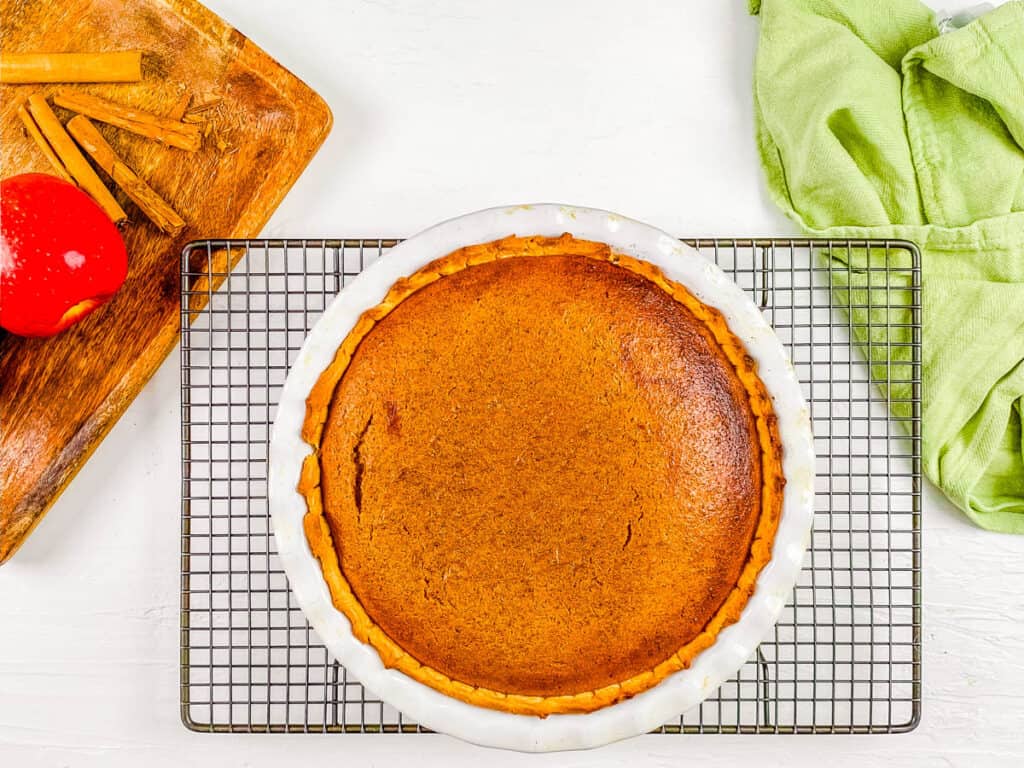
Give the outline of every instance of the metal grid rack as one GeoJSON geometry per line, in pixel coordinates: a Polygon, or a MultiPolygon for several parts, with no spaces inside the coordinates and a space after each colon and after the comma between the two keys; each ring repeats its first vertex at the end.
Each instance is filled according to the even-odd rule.
{"type": "MultiPolygon", "coordinates": [[[[790,352],[812,412],[817,458],[815,525],[801,576],[777,626],[739,673],[703,704],[658,729],[662,733],[870,733],[910,731],[919,721],[921,701],[920,380],[920,273],[917,247],[903,241],[748,240],[688,240],[751,294],[790,352]]],[[[181,715],[188,729],[210,732],[423,732],[422,728],[372,696],[329,656],[291,597],[270,530],[266,482],[269,433],[281,387],[309,328],[344,284],[399,242],[393,239],[203,241],[187,245],[182,256],[181,396],[182,400],[181,715]]]]}

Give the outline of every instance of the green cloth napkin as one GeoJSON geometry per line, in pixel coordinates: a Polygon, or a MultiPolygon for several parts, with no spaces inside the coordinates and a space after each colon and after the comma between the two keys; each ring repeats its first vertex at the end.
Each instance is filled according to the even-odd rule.
{"type": "MultiPolygon", "coordinates": [[[[772,198],[808,233],[816,236],[906,238],[922,247],[923,365],[922,453],[925,473],[978,525],[994,530],[1024,534],[1024,446],[1021,423],[1024,404],[1024,2],[1008,2],[960,29],[939,35],[932,12],[914,0],[763,0],[750,6],[762,19],[755,73],[757,139],[772,198]]],[[[852,307],[858,346],[870,350],[871,371],[898,414],[906,416],[909,398],[909,313],[885,310],[886,301],[907,303],[911,289],[906,281],[884,292],[876,273],[866,270],[868,254],[834,249],[825,257],[849,264],[849,283],[836,289],[852,307]]]]}

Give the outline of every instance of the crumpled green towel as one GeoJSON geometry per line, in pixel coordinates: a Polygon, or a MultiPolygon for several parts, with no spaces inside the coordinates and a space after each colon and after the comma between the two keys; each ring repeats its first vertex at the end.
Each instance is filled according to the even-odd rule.
{"type": "MultiPolygon", "coordinates": [[[[759,148],[773,198],[807,233],[820,236],[906,238],[922,248],[923,348],[923,461],[926,474],[981,527],[1024,534],[1024,446],[1021,423],[1024,406],[1024,2],[1008,2],[962,28],[940,35],[931,11],[914,0],[756,0],[750,9],[760,9],[761,33],[755,68],[755,102],[759,148]]],[[[892,372],[906,369],[906,330],[889,315],[890,326],[871,329],[873,377],[894,382],[886,389],[896,412],[911,393],[892,372]]],[[[854,270],[847,295],[859,326],[880,302],[867,282],[871,273],[854,270]]]]}

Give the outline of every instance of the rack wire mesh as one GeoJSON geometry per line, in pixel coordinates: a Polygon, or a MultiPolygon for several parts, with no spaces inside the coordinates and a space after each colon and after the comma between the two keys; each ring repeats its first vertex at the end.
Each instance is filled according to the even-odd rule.
{"type": "MultiPolygon", "coordinates": [[[[817,460],[815,525],[801,576],[776,628],[739,672],[704,703],[657,730],[661,733],[869,733],[910,731],[918,724],[921,706],[920,256],[914,244],[902,241],[737,239],[685,240],[720,265],[755,300],[788,349],[812,412],[817,460]]],[[[331,658],[292,599],[270,529],[266,483],[269,434],[282,384],[309,329],[342,286],[400,241],[392,239],[199,241],[187,245],[182,254],[181,412],[182,416],[181,638],[181,716],[188,729],[209,732],[337,732],[413,733],[425,730],[370,694],[331,658]]]]}

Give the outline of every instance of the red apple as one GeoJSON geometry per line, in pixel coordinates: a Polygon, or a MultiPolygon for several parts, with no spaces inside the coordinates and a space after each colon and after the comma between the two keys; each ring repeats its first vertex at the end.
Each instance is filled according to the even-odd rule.
{"type": "Polygon", "coordinates": [[[43,174],[24,174],[0,181],[0,326],[15,334],[38,337],[54,335],[84,317],[110,298],[124,282],[127,272],[127,253],[119,231],[97,203],[75,186],[56,177],[43,174]]]}

